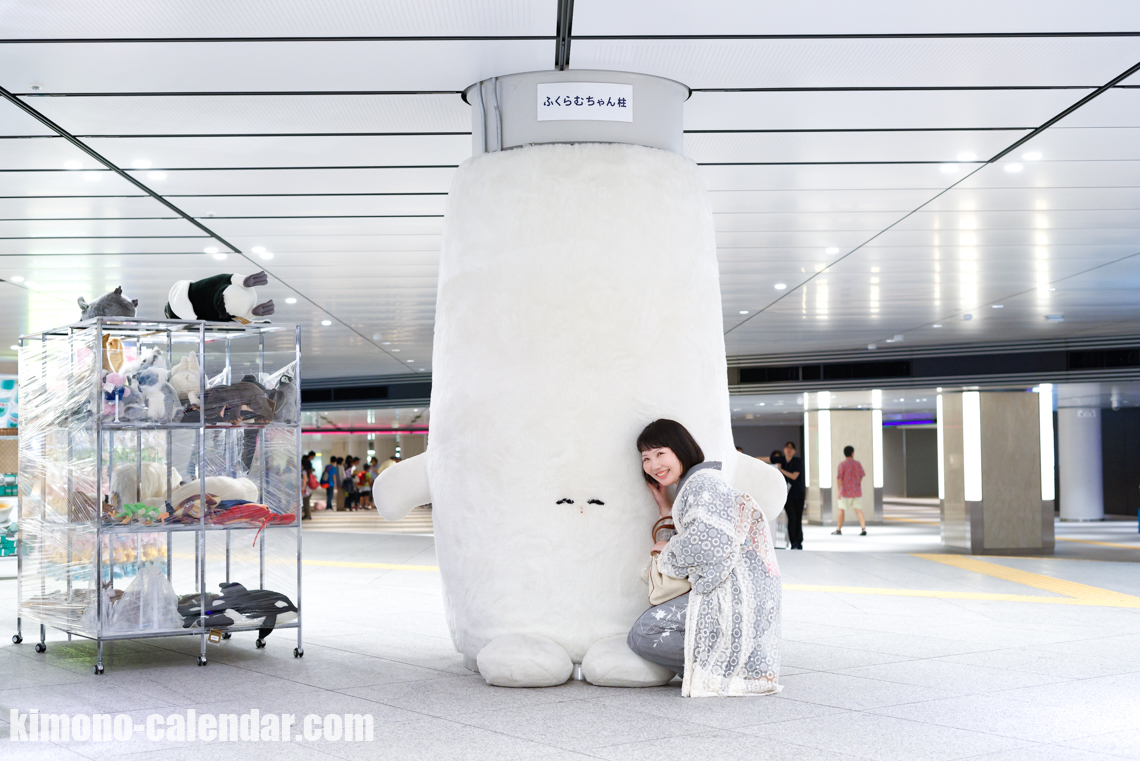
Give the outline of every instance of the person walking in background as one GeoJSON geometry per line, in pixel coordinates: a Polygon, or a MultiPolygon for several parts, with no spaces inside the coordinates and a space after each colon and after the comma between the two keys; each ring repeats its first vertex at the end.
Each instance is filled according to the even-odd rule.
{"type": "Polygon", "coordinates": [[[837,518],[838,526],[832,535],[841,535],[844,523],[846,510],[851,509],[855,510],[861,529],[861,536],[867,536],[864,514],[862,510],[862,500],[861,481],[865,476],[865,472],[860,462],[853,458],[854,448],[848,444],[843,451],[846,460],[840,463],[837,473],[837,481],[839,485],[839,510],[837,518]]]}
{"type": "Polygon", "coordinates": [[[784,509],[787,520],[789,542],[792,550],[802,550],[803,534],[802,519],[806,494],[804,461],[797,454],[797,446],[789,440],[784,446],[782,455],[778,452],[774,452],[769,457],[760,459],[777,467],[785,479],[788,487],[787,498],[784,509]]]}
{"type": "Polygon", "coordinates": [[[338,469],[338,457],[331,457],[329,463],[323,470],[320,485],[326,488],[326,510],[335,510],[334,496],[339,472],[338,469]]]}
{"type": "Polygon", "coordinates": [[[312,461],[315,456],[315,452],[311,451],[303,456],[301,462],[301,487],[303,502],[303,509],[302,520],[312,519],[311,508],[311,496],[316,487],[314,484],[315,478],[312,461]]]}

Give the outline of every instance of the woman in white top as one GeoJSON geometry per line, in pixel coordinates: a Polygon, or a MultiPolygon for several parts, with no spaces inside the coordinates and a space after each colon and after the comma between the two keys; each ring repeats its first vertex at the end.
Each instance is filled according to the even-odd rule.
{"type": "Polygon", "coordinates": [[[653,547],[660,573],[689,580],[692,592],[647,610],[637,621],[628,638],[630,648],[649,661],[664,665],[683,675],[683,696],[748,695],[778,693],[781,590],[780,575],[767,522],[752,498],[731,488],[722,476],[719,462],[705,462],[703,453],[689,432],[676,421],[661,419],[649,424],[637,439],[645,476],[663,517],[672,515],[678,533],[653,547]],[[669,486],[677,485],[675,499],[669,499],[669,486]]]}

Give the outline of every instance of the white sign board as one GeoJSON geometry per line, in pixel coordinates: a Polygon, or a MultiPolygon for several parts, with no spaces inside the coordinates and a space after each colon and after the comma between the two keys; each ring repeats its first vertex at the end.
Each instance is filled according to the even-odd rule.
{"type": "Polygon", "coordinates": [[[633,122],[633,86],[628,84],[575,82],[541,83],[537,85],[537,121],[566,120],[589,120],[633,122]]]}

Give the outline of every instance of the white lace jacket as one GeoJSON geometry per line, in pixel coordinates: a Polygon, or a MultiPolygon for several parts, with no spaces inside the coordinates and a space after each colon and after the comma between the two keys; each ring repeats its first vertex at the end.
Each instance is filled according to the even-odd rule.
{"type": "Polygon", "coordinates": [[[689,580],[692,585],[687,612],[683,695],[690,697],[778,693],[781,590],[780,575],[767,522],[751,496],[732,490],[719,471],[720,463],[709,462],[692,467],[679,486],[672,511],[677,531],[657,560],[660,572],[689,580]]]}

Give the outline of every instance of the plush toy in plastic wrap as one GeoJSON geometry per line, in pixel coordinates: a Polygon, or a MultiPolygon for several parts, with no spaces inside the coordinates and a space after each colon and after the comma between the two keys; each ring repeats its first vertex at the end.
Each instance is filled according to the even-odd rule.
{"type": "Polygon", "coordinates": [[[150,631],[176,631],[182,627],[183,619],[178,610],[178,596],[157,564],[144,565],[118,602],[114,604],[110,624],[110,633],[128,633],[150,631]]]}
{"type": "Polygon", "coordinates": [[[647,589],[639,574],[650,554],[650,529],[659,516],[641,470],[635,439],[645,424],[662,417],[678,420],[696,437],[708,460],[720,461],[726,481],[753,496],[771,520],[787,498],[783,478],[773,467],[736,453],[732,433],[716,244],[710,204],[696,165],[676,153],[631,145],[586,143],[570,145],[538,145],[477,156],[459,168],[451,184],[440,259],[434,345],[430,448],[382,472],[373,488],[379,513],[391,521],[430,501],[449,626],[465,664],[494,685],[545,686],[564,682],[580,662],[584,678],[597,684],[617,686],[664,684],[673,672],[643,660],[624,645],[627,632],[647,606],[647,589]],[[501,409],[511,407],[517,425],[503,425],[501,409]]]}
{"type": "Polygon", "coordinates": [[[170,319],[249,323],[274,314],[275,308],[272,300],[258,304],[255,287],[268,284],[268,275],[263,271],[248,276],[221,274],[196,281],[185,280],[176,282],[169,293],[165,311],[166,317],[170,319]]]}
{"type": "Polygon", "coordinates": [[[258,638],[263,641],[277,624],[287,623],[296,620],[298,609],[286,595],[269,590],[249,590],[241,584],[222,582],[220,595],[206,594],[206,609],[201,608],[202,595],[185,595],[179,599],[178,609],[183,618],[182,627],[187,628],[198,626],[208,628],[249,627],[258,626],[258,638]]]}
{"type": "Polygon", "coordinates": [[[170,373],[169,383],[176,392],[181,402],[187,402],[192,405],[196,406],[200,405],[201,379],[201,372],[199,366],[197,353],[190,353],[183,356],[170,373]]]}
{"type": "Polygon", "coordinates": [[[90,304],[82,297],[78,297],[78,304],[81,310],[81,321],[101,316],[112,317],[135,317],[138,299],[126,299],[122,294],[122,287],[120,286],[114,290],[100,297],[90,304]]]}
{"type": "Polygon", "coordinates": [[[183,409],[177,392],[169,382],[164,353],[159,349],[144,347],[137,359],[124,365],[123,371],[131,381],[132,388],[136,390],[145,402],[148,420],[162,423],[182,421],[183,409]]]}
{"type": "Polygon", "coordinates": [[[124,374],[116,372],[108,372],[102,370],[103,417],[116,423],[121,422],[121,414],[126,420],[126,401],[131,395],[131,390],[128,386],[128,379],[124,374]]]}

